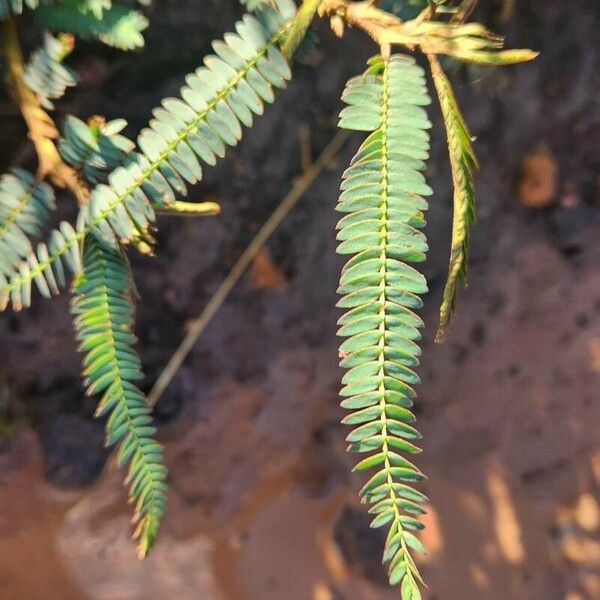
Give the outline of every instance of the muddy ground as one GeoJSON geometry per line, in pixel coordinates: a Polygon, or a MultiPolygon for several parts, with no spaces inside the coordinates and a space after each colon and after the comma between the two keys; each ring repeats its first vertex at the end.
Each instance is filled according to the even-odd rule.
{"type": "MultiPolygon", "coordinates": [[[[387,600],[398,596],[387,588],[379,561],[381,539],[371,531],[356,498],[360,477],[350,475],[339,419],[335,292],[340,262],[334,251],[335,198],[341,172],[360,140],[353,138],[267,244],[272,269],[259,268],[242,280],[198,343],[155,411],[171,472],[169,506],[157,548],[144,564],[134,558],[121,478],[102,445],[102,424],[92,418],[93,402],[82,396],[66,296],[49,303],[37,299],[29,312],[0,318],[0,374],[3,436],[0,442],[0,600],[161,600],[168,598],[215,600],[387,600]]],[[[542,50],[536,63],[502,70],[462,69],[452,74],[474,134],[482,167],[477,178],[479,223],[472,242],[471,286],[461,294],[457,316],[444,345],[431,342],[447,259],[451,211],[451,191],[442,135],[435,134],[429,178],[435,190],[427,225],[432,248],[425,269],[431,290],[423,313],[426,323],[418,412],[425,448],[418,463],[430,478],[423,487],[432,502],[425,539],[430,554],[421,562],[430,600],[591,600],[600,598],[600,281],[598,267],[600,256],[600,6],[596,0],[520,0],[506,23],[499,22],[500,3],[481,1],[480,17],[508,35],[509,44],[542,50]]],[[[372,48],[353,32],[340,45],[322,28],[320,45],[309,66],[296,66],[294,81],[221,166],[209,171],[196,196],[217,198],[224,208],[220,218],[205,221],[161,219],[156,259],[132,256],[140,295],[137,328],[149,389],[186,330],[245,246],[301,172],[300,130],[309,131],[311,153],[316,156],[333,134],[344,79],[358,72],[372,48]]],[[[84,82],[61,106],[61,111],[127,117],[133,136],[159,98],[176,91],[183,78],[238,14],[235,2],[216,1],[155,3],[146,52],[126,56],[84,45],[73,58],[84,82]]],[[[2,167],[31,162],[18,116],[4,99],[1,106],[2,167]]],[[[60,207],[62,217],[74,214],[67,200],[60,207]]]]}

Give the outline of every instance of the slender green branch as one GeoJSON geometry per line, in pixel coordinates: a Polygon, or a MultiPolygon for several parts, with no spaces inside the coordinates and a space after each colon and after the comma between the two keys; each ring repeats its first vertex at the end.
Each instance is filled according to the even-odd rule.
{"type": "Polygon", "coordinates": [[[312,22],[323,0],[304,0],[288,32],[282,47],[282,51],[288,60],[292,58],[299,45],[305,37],[306,33],[312,22]]]}

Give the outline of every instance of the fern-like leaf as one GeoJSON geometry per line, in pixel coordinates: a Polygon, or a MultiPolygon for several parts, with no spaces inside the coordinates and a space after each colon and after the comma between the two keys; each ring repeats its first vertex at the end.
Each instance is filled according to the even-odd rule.
{"type": "Polygon", "coordinates": [[[52,230],[46,243],[39,243],[35,252],[31,250],[16,269],[7,274],[0,273],[0,311],[5,310],[10,303],[15,311],[30,307],[32,282],[34,282],[42,295],[47,298],[59,293],[59,289],[66,287],[66,279],[65,266],[71,273],[76,274],[81,271],[81,260],[80,245],[84,237],[84,233],[81,229],[77,232],[70,223],[62,221],[57,229],[52,230]]]}
{"type": "Polygon", "coordinates": [[[142,32],[148,27],[148,20],[139,12],[123,6],[111,5],[99,14],[99,8],[87,2],[81,2],[77,0],[64,0],[48,5],[39,6],[33,14],[34,19],[41,25],[56,31],[67,32],[82,38],[97,39],[107,45],[126,50],[142,47],[144,43],[142,32]]]}
{"type": "MultiPolygon", "coordinates": [[[[55,290],[55,283],[44,280],[53,277],[53,270],[64,254],[74,254],[78,245],[90,231],[111,247],[145,238],[150,224],[155,218],[153,204],[160,206],[173,202],[176,192],[184,196],[187,191],[186,182],[195,183],[202,179],[202,164],[215,165],[217,158],[224,157],[227,146],[235,146],[242,137],[242,127],[252,125],[254,115],[263,114],[265,104],[274,101],[274,88],[283,88],[291,74],[289,65],[278,47],[291,24],[296,6],[286,0],[277,0],[278,10],[268,8],[254,16],[247,15],[236,26],[236,33],[225,34],[223,41],[213,42],[215,54],[204,59],[204,65],[187,76],[180,98],[169,98],[153,111],[154,117],[137,138],[142,153],[132,153],[126,165],[119,167],[108,176],[109,185],[99,184],[92,192],[88,202],[79,215],[77,232],[65,239],[62,248],[55,245],[49,253],[43,246],[43,256],[31,255],[7,283],[0,282],[0,309],[11,299],[16,307],[29,306],[31,281],[35,279],[42,294],[47,295],[55,290]]],[[[72,262],[71,267],[77,270],[79,265],[72,262]]]]}
{"type": "Polygon", "coordinates": [[[34,52],[26,68],[23,80],[30,89],[35,92],[42,106],[47,109],[54,109],[52,100],[61,98],[68,87],[76,86],[78,79],[76,73],[61,62],[72,52],[74,45],[74,38],[68,34],[61,34],[56,38],[49,34],[45,34],[43,46],[34,52]]]}
{"type": "Polygon", "coordinates": [[[32,175],[23,170],[16,169],[10,174],[5,174],[0,180],[0,279],[2,273],[9,274],[32,252],[30,237],[37,237],[48,220],[48,212],[55,208],[54,199],[54,193],[51,187],[45,183],[37,181],[32,175]]]}
{"type": "Polygon", "coordinates": [[[108,416],[106,427],[106,444],[111,446],[119,443],[118,460],[121,465],[128,464],[129,499],[135,508],[134,521],[136,525],[134,536],[138,543],[138,552],[141,557],[145,556],[154,543],[166,503],[166,468],[163,464],[162,447],[153,440],[155,430],[144,395],[135,384],[143,378],[139,358],[132,346],[138,341],[133,333],[133,291],[128,267],[121,253],[107,248],[91,234],[86,238],[82,272],[74,281],[72,309],[80,350],[85,353],[84,363],[84,376],[88,394],[101,394],[96,416],[108,416]]]}
{"type": "Polygon", "coordinates": [[[440,341],[445,334],[454,311],[458,284],[467,285],[468,270],[467,265],[469,245],[469,231],[476,219],[474,195],[473,174],[478,165],[472,143],[472,138],[454,95],[451,84],[434,54],[429,56],[432,74],[444,120],[446,130],[454,189],[453,200],[454,207],[451,249],[448,276],[443,293],[438,330],[436,336],[436,341],[440,341]]]}
{"type": "Polygon", "coordinates": [[[224,156],[227,146],[236,146],[242,136],[242,126],[252,126],[253,114],[262,114],[265,104],[274,101],[274,88],[282,88],[291,74],[288,64],[275,45],[285,32],[285,22],[281,15],[270,9],[266,15],[276,20],[263,20],[247,15],[236,26],[237,34],[226,34],[224,41],[212,44],[217,54],[204,58],[204,66],[187,76],[180,98],[167,98],[153,111],[154,117],[137,138],[142,154],[133,155],[129,164],[115,170],[109,177],[110,187],[101,185],[95,188],[86,209],[86,222],[94,225],[94,229],[107,243],[128,242],[146,230],[149,220],[153,219],[150,201],[160,204],[172,202],[176,193],[187,194],[187,183],[195,184],[204,176],[201,164],[215,165],[217,158],[224,156]],[[107,213],[106,221],[97,222],[98,216],[107,213]]]}
{"type": "Polygon", "coordinates": [[[425,277],[406,263],[423,261],[427,248],[425,237],[418,229],[424,225],[425,196],[432,193],[422,174],[429,154],[429,120],[423,107],[430,102],[422,69],[408,56],[394,55],[388,59],[377,57],[371,60],[366,73],[349,81],[342,97],[348,105],[340,114],[340,126],[347,129],[371,132],[344,173],[337,210],[347,214],[338,223],[338,253],[353,255],[342,271],[339,293],[343,296],[337,305],[348,310],[340,319],[338,334],[348,338],[340,347],[341,366],[350,370],[343,377],[342,406],[352,411],[342,422],[354,427],[347,437],[349,451],[367,455],[354,468],[358,471],[376,470],[361,490],[362,502],[371,503],[372,527],[389,526],[383,561],[388,562],[390,584],[401,583],[402,600],[418,600],[420,576],[410,552],[424,550],[412,531],[421,529],[422,525],[416,516],[424,512],[420,505],[427,498],[411,486],[424,478],[418,468],[404,456],[421,452],[413,442],[421,437],[413,426],[414,416],[410,410],[415,395],[412,386],[420,381],[412,369],[418,364],[421,320],[413,311],[423,306],[419,295],[427,291],[425,277]]]}
{"type": "Polygon", "coordinates": [[[120,119],[107,122],[101,117],[93,117],[86,123],[72,115],[67,115],[63,129],[63,136],[59,144],[59,151],[62,157],[66,162],[79,170],[87,180],[93,183],[107,182],[107,175],[120,165],[124,164],[135,148],[135,143],[119,133],[127,126],[126,120],[120,119]]]}

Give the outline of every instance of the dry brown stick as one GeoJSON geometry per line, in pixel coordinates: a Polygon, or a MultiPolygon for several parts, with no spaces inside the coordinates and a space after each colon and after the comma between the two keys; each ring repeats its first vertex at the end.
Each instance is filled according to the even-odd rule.
{"type": "Polygon", "coordinates": [[[60,156],[54,141],[58,136],[58,132],[52,119],[42,107],[36,95],[24,82],[25,66],[16,28],[14,21],[9,17],[2,21],[2,48],[6,58],[9,79],[12,93],[28,129],[30,138],[35,148],[38,158],[37,178],[42,179],[47,177],[57,186],[71,190],[80,205],[84,204],[89,196],[89,190],[79,177],[76,171],[65,163],[60,156]]]}
{"type": "Polygon", "coordinates": [[[272,233],[276,229],[321,172],[335,157],[350,134],[346,131],[340,131],[333,138],[317,159],[310,166],[297,181],[250,243],[200,314],[192,323],[186,335],[157,380],[148,396],[148,405],[154,406],[173,378],[201,334],[272,233]]]}

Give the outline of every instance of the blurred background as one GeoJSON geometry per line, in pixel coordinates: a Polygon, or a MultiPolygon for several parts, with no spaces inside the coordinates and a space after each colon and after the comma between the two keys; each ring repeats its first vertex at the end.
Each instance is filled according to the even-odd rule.
{"type": "MultiPolygon", "coordinates": [[[[361,139],[353,136],[276,233],[209,326],[157,406],[156,413],[170,471],[169,505],[159,541],[151,557],[141,564],[134,556],[122,478],[103,446],[103,424],[93,419],[94,400],[83,396],[66,295],[50,303],[38,299],[26,314],[3,314],[0,325],[0,600],[161,600],[169,598],[212,600],[388,600],[399,596],[388,588],[380,561],[381,537],[369,530],[369,519],[356,500],[361,478],[350,474],[352,458],[346,456],[338,392],[335,292],[341,261],[334,253],[335,204],[340,175],[361,139]]],[[[509,46],[541,50],[535,63],[502,69],[458,68],[451,71],[460,103],[476,137],[481,169],[476,179],[479,222],[472,241],[471,286],[460,294],[457,315],[444,344],[432,342],[448,257],[451,214],[451,182],[439,114],[434,103],[433,157],[428,176],[435,191],[427,221],[431,250],[425,269],[431,290],[423,314],[426,324],[418,414],[424,450],[417,463],[430,478],[422,487],[431,500],[424,540],[430,554],[421,561],[430,600],[600,600],[600,167],[600,5],[597,0],[481,0],[476,17],[507,36],[509,46]]],[[[149,390],[186,331],[252,237],[304,169],[333,136],[345,79],[360,72],[373,47],[354,31],[339,42],[320,24],[320,43],[307,65],[296,65],[294,81],[220,166],[208,171],[195,199],[217,199],[223,215],[211,220],[160,218],[156,259],[132,255],[141,300],[136,322],[149,390]]],[[[81,43],[71,61],[83,81],[58,108],[86,118],[94,114],[127,118],[132,137],[145,123],[152,107],[172,93],[241,12],[236,0],[158,0],[148,10],[151,22],[145,51],[128,55],[81,43]]],[[[4,93],[0,100],[0,169],[33,163],[20,117],[4,93]]],[[[39,34],[25,23],[22,32],[31,48],[39,34]]],[[[67,200],[58,203],[61,217],[72,218],[74,209],[67,200]]]]}

